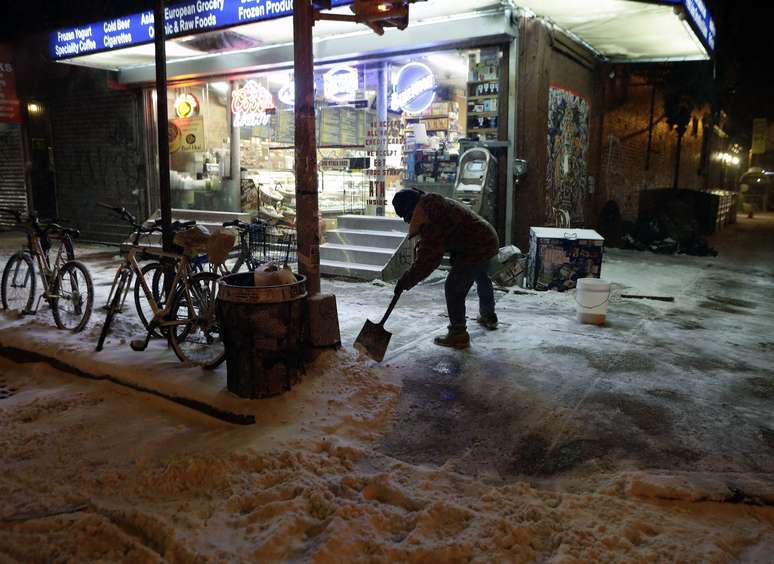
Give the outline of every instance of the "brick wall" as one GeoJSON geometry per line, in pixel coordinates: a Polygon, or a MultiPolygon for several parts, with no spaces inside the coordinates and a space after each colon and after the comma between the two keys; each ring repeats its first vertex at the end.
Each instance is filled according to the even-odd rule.
{"type": "Polygon", "coordinates": [[[118,90],[86,95],[72,96],[52,102],[51,111],[58,198],[60,215],[77,224],[86,240],[119,242],[125,238],[129,230],[126,225],[117,220],[108,212],[95,205],[101,201],[123,206],[141,216],[147,191],[146,171],[140,125],[140,97],[137,91],[118,90]]]}
{"type": "MultiPolygon", "coordinates": [[[[672,187],[675,166],[677,135],[668,125],[664,116],[664,102],[662,92],[656,89],[650,156],[648,161],[648,135],[653,85],[642,77],[635,75],[627,79],[625,84],[616,84],[608,78],[608,101],[603,124],[599,187],[606,200],[611,199],[618,203],[624,219],[634,220],[637,216],[640,190],[672,187]]],[[[701,119],[705,110],[695,112],[683,138],[680,165],[679,188],[703,189],[707,186],[706,166],[702,166],[703,135],[713,136],[710,127],[706,132],[701,119]]]]}

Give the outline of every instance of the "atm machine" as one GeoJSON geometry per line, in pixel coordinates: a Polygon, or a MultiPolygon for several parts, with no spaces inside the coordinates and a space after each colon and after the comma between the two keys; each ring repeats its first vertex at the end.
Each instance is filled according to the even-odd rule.
{"type": "Polygon", "coordinates": [[[475,146],[466,150],[460,155],[457,174],[453,194],[454,198],[468,206],[475,212],[494,225],[496,221],[496,199],[498,178],[497,165],[497,160],[487,148],[479,146],[475,146]]]}

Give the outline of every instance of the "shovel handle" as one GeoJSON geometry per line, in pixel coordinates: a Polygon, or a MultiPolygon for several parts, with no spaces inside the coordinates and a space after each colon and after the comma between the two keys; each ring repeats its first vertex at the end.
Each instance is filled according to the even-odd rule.
{"type": "Polygon", "coordinates": [[[387,320],[394,308],[400,296],[400,293],[395,293],[388,307],[388,308],[378,326],[383,326],[387,320]]]}

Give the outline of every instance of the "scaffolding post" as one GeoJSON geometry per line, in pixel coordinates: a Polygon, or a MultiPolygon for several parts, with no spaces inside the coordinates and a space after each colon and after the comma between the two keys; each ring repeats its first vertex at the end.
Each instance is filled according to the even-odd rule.
{"type": "Polygon", "coordinates": [[[314,11],[310,0],[300,0],[295,2],[293,18],[294,32],[295,121],[295,160],[298,256],[300,273],[307,278],[307,290],[311,296],[320,293],[319,235],[320,221],[318,198],[317,157],[315,121],[312,29],[314,22],[314,11]]]}

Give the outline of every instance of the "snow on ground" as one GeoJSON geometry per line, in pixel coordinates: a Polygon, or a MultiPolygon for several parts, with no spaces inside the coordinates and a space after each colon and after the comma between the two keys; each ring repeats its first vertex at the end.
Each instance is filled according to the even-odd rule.
{"type": "MultiPolygon", "coordinates": [[[[445,328],[442,273],[403,297],[387,326],[394,338],[382,366],[356,355],[350,346],[365,318],[378,319],[391,298],[391,285],[326,281],[323,289],[337,293],[344,348],[309,366],[303,382],[282,397],[246,403],[224,393],[225,368],[210,372],[180,365],[172,351],[157,343],[146,353],[131,352],[127,342],[142,332],[130,310],[117,319],[115,334],[102,353],[92,353],[103,315],[97,310],[84,334],[75,338],[56,330],[45,307],[33,318],[1,314],[0,345],[28,340],[34,349],[100,374],[139,378],[148,386],[173,392],[216,390],[219,403],[257,415],[256,425],[231,425],[168,401],[108,382],[87,380],[40,363],[0,359],[0,477],[0,562],[6,561],[416,561],[769,561],[774,551],[774,442],[771,316],[774,305],[770,236],[774,234],[774,217],[765,217],[730,228],[718,242],[719,258],[661,256],[612,250],[606,256],[602,274],[616,286],[605,328],[576,324],[573,294],[497,292],[501,329],[490,333],[471,324],[473,348],[463,352],[437,349],[430,338],[445,328]],[[675,296],[674,303],[619,298],[625,293],[675,296]]],[[[95,304],[104,303],[115,266],[115,251],[82,245],[99,293],[95,304]]]]}

